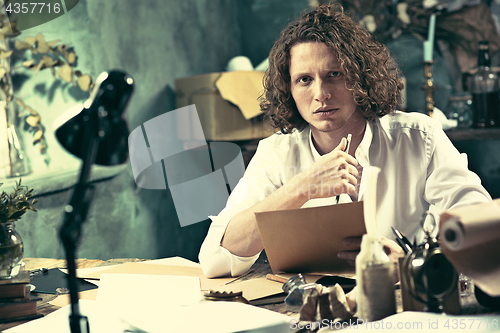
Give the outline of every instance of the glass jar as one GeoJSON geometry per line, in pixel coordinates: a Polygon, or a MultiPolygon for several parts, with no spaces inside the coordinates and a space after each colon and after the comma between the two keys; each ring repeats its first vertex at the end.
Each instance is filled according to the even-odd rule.
{"type": "Polygon", "coordinates": [[[7,222],[5,223],[0,223],[0,279],[9,279],[18,275],[23,262],[24,248],[22,239],[15,229],[15,222],[7,222]]]}
{"type": "Polygon", "coordinates": [[[446,112],[446,117],[451,120],[457,120],[457,128],[462,129],[468,128],[472,127],[473,119],[472,96],[470,94],[463,92],[457,92],[450,96],[448,106],[446,112]]]}

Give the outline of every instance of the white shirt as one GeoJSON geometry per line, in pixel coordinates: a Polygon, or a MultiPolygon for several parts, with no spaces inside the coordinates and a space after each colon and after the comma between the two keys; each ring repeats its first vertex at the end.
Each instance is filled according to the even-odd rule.
{"type": "MultiPolygon", "coordinates": [[[[364,137],[355,152],[355,158],[362,167],[376,166],[381,169],[377,183],[377,229],[382,236],[393,239],[392,226],[413,238],[419,228],[419,222],[423,213],[430,209],[437,214],[454,207],[492,200],[490,196],[482,186],[479,177],[468,169],[466,155],[458,152],[441,128],[438,122],[423,114],[397,112],[393,115],[389,115],[367,122],[364,137]]],[[[234,215],[256,204],[281,187],[298,173],[310,167],[320,155],[312,143],[310,127],[307,127],[301,131],[294,130],[291,134],[276,134],[260,141],[256,152],[248,166],[244,176],[231,194],[226,207],[218,216],[209,216],[213,221],[199,253],[199,258],[204,274],[209,277],[223,276],[230,274],[236,276],[245,273],[257,259],[259,254],[252,257],[240,257],[232,254],[220,245],[228,223],[234,215]]],[[[312,206],[336,204],[335,196],[330,198],[309,200],[304,206],[312,206]]],[[[358,200],[362,201],[364,190],[364,179],[363,174],[359,186],[358,200]]],[[[350,195],[342,194],[340,203],[351,201],[350,195]]]]}

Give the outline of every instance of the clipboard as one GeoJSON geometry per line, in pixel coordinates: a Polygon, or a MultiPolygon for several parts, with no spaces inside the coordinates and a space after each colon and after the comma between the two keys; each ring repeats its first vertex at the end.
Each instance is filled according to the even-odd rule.
{"type": "Polygon", "coordinates": [[[363,202],[352,202],[328,206],[254,213],[256,218],[261,237],[269,262],[274,273],[318,273],[349,274],[355,271],[354,266],[348,264],[346,260],[338,259],[337,252],[353,250],[353,247],[343,245],[343,239],[347,237],[359,237],[366,233],[363,211],[363,202]]]}

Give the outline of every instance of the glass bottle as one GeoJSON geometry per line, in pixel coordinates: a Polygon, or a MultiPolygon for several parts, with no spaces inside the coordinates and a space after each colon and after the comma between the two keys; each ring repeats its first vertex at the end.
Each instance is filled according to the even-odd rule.
{"type": "Polygon", "coordinates": [[[362,238],[361,250],[356,260],[357,298],[358,318],[368,322],[380,320],[386,317],[396,313],[395,293],[394,268],[393,264],[385,252],[380,237],[375,237],[366,233],[362,238]]]}
{"type": "Polygon", "coordinates": [[[477,72],[471,76],[471,90],[473,98],[474,111],[473,118],[473,127],[480,128],[499,126],[499,88],[498,75],[490,69],[491,62],[489,52],[489,41],[479,41],[478,64],[477,72]]]}
{"type": "Polygon", "coordinates": [[[20,236],[15,229],[15,225],[14,222],[8,222],[4,223],[0,223],[0,279],[8,279],[17,276],[23,263],[24,249],[23,242],[20,236]]]}

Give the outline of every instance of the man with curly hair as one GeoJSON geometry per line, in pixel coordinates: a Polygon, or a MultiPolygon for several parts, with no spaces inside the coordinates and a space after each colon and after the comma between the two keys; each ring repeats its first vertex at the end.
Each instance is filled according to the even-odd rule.
{"type": "MultiPolygon", "coordinates": [[[[401,82],[396,64],[385,46],[373,40],[371,35],[345,15],[341,7],[333,5],[319,5],[316,9],[299,17],[284,29],[270,52],[269,65],[264,81],[265,95],[260,106],[278,132],[261,142],[242,179],[232,193],[225,209],[217,216],[210,217],[213,222],[200,251],[199,260],[206,276],[241,275],[250,268],[263,248],[254,213],[259,212],[357,201],[363,198],[364,185],[362,171],[367,165],[381,168],[377,189],[377,213],[378,229],[390,258],[395,262],[402,251],[397,244],[387,238],[393,238],[391,227],[395,227],[411,237],[417,232],[421,215],[430,208],[439,213],[456,206],[489,201],[490,197],[475,174],[468,170],[466,157],[456,150],[437,122],[423,114],[396,112],[397,106],[401,104],[401,82]],[[348,134],[352,135],[349,152],[345,152],[348,134]]],[[[356,238],[343,241],[355,251],[340,252],[338,256],[354,264],[361,240],[356,238]]]]}

